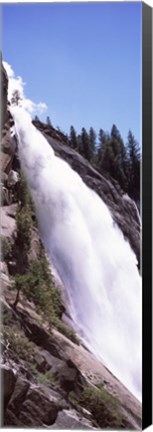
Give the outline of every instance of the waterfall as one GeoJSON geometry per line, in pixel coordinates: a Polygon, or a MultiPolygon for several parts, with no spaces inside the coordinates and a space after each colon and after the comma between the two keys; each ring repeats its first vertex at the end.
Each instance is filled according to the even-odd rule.
{"type": "Polygon", "coordinates": [[[30,116],[19,107],[12,107],[11,111],[15,121],[15,128],[19,143],[19,155],[23,169],[30,187],[35,204],[40,233],[45,247],[55,266],[63,282],[68,294],[70,313],[79,334],[83,339],[85,344],[136,397],[141,399],[141,344],[142,334],[141,330],[142,320],[141,316],[142,306],[141,279],[137,269],[135,255],[119,228],[114,223],[110,211],[102,200],[94,191],[87,187],[78,174],[72,170],[68,164],[55,155],[53,150],[43,135],[32,125],[30,116]]]}

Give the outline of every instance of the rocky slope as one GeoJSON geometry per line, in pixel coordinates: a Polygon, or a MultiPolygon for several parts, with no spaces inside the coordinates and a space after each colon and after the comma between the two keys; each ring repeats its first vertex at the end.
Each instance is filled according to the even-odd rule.
{"type": "MultiPolygon", "coordinates": [[[[79,429],[116,428],[137,429],[141,428],[141,405],[119,381],[89,352],[75,340],[76,344],[60,332],[54,324],[50,326],[42,311],[38,311],[35,303],[28,300],[25,292],[21,294],[16,309],[14,305],[16,292],[12,276],[16,274],[20,261],[19,252],[10,257],[8,249],[6,254],[9,258],[4,259],[4,253],[1,264],[3,325],[3,335],[1,345],[1,365],[4,397],[2,425],[24,427],[36,426],[52,429],[79,429]]],[[[90,164],[74,151],[67,147],[64,135],[54,129],[39,122],[35,123],[36,127],[44,134],[58,155],[66,160],[82,177],[89,186],[96,190],[110,208],[115,221],[121,228],[124,234],[129,240],[139,260],[139,223],[134,205],[124,196],[117,183],[113,183],[97,172],[90,164]]],[[[14,174],[19,167],[16,138],[10,133],[13,122],[8,110],[7,99],[7,75],[2,67],[2,82],[3,86],[2,97],[3,106],[1,156],[2,176],[2,197],[3,201],[1,237],[8,240],[7,246],[16,239],[17,221],[16,217],[18,204],[17,197],[19,178],[14,174]]],[[[39,233],[37,227],[33,225],[28,261],[39,259],[40,245],[39,233]]],[[[61,284],[54,273],[54,286],[61,284]]]]}
{"type": "Polygon", "coordinates": [[[137,430],[141,428],[141,405],[119,381],[113,376],[109,370],[81,345],[77,345],[59,332],[55,327],[51,332],[47,330],[47,324],[42,321],[41,314],[37,313],[34,304],[21,295],[17,309],[13,308],[15,296],[14,290],[10,289],[12,283],[9,277],[6,265],[2,264],[2,285],[3,291],[2,300],[3,322],[4,331],[1,346],[2,357],[1,363],[4,397],[4,415],[2,421],[3,426],[34,427],[38,426],[52,429],[90,429],[105,428],[118,429],[123,428],[137,430]],[[91,389],[92,399],[83,399],[84,392],[87,387],[91,389]],[[96,412],[97,404],[100,404],[100,413],[95,417],[92,406],[96,412]],[[95,389],[100,391],[100,401],[94,393],[95,389]]]}

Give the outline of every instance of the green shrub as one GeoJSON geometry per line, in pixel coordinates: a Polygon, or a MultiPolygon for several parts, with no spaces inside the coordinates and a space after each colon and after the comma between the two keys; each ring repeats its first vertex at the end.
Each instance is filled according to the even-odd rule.
{"type": "Polygon", "coordinates": [[[57,384],[57,381],[51,371],[48,371],[44,373],[37,373],[37,377],[36,378],[39,383],[46,384],[48,383],[57,384]]]}
{"type": "Polygon", "coordinates": [[[16,230],[17,236],[16,240],[17,246],[21,249],[21,253],[28,253],[29,249],[30,250],[32,234],[32,219],[29,211],[28,208],[24,207],[21,210],[20,207],[19,207],[16,214],[16,230]]]}
{"type": "Polygon", "coordinates": [[[7,309],[4,304],[3,306],[2,304],[2,321],[3,325],[11,325],[13,321],[12,311],[7,309]]]}
{"type": "Polygon", "coordinates": [[[33,221],[32,218],[32,212],[34,209],[27,184],[24,174],[21,171],[20,176],[20,180],[18,192],[18,197],[19,203],[16,218],[16,224],[17,224],[15,245],[16,253],[15,251],[17,266],[17,273],[14,278],[15,282],[14,287],[17,291],[16,299],[14,303],[14,307],[18,305],[20,291],[26,296],[29,301],[33,301],[36,306],[37,312],[41,314],[48,323],[50,329],[53,323],[58,329],[58,330],[74,342],[78,344],[79,342],[74,331],[65,324],[60,321],[64,308],[61,298],[61,293],[53,284],[51,274],[42,243],[39,255],[39,259],[33,261],[29,264],[28,255],[31,245],[33,221]]]}
{"type": "Polygon", "coordinates": [[[120,406],[119,402],[115,397],[111,395],[103,388],[99,389],[91,386],[86,386],[81,394],[79,402],[81,406],[82,406],[88,410],[92,413],[93,417],[101,428],[122,428],[124,425],[124,419],[122,415],[119,411],[120,406]]]}
{"type": "Polygon", "coordinates": [[[17,195],[17,199],[20,204],[21,209],[22,208],[25,207],[29,207],[29,210],[33,212],[34,210],[34,204],[32,199],[31,196],[27,182],[24,174],[23,171],[20,171],[19,173],[20,177],[18,189],[17,195]]]}
{"type": "Polygon", "coordinates": [[[60,320],[61,314],[63,310],[63,306],[60,292],[52,283],[52,279],[47,264],[47,260],[43,258],[44,259],[32,261],[30,265],[27,273],[23,275],[18,274],[14,277],[15,285],[13,286],[17,291],[17,297],[15,303],[17,305],[19,298],[19,293],[22,292],[26,297],[29,301],[33,301],[36,306],[37,312],[42,314],[44,318],[48,323],[50,328],[53,325],[63,334],[75,343],[79,345],[79,341],[75,333],[76,332],[60,320]]]}
{"type": "Polygon", "coordinates": [[[12,255],[12,240],[9,238],[2,236],[1,239],[1,260],[3,261],[7,261],[11,259],[12,255]]]}
{"type": "Polygon", "coordinates": [[[11,328],[6,326],[4,329],[4,339],[9,343],[9,347],[19,358],[31,363],[34,362],[34,358],[35,352],[34,347],[34,343],[30,341],[29,340],[19,329],[15,324],[11,328]]]}
{"type": "MultiPolygon", "coordinates": [[[[32,261],[30,264],[26,273],[22,275],[16,274],[14,278],[15,282],[15,286],[14,287],[17,291],[17,293],[22,292],[26,296],[29,301],[33,301],[36,306],[37,311],[43,314],[44,319],[48,320],[49,324],[50,324],[54,321],[55,317],[60,317],[63,309],[60,292],[53,285],[51,275],[48,266],[46,258],[43,257],[39,260],[32,261]]],[[[17,301],[20,299],[18,297],[17,301]]]]}
{"type": "Polygon", "coordinates": [[[72,329],[67,325],[61,321],[56,317],[55,318],[53,323],[60,332],[73,342],[78,345],[80,344],[79,339],[78,339],[76,334],[74,330],[72,329]]]}

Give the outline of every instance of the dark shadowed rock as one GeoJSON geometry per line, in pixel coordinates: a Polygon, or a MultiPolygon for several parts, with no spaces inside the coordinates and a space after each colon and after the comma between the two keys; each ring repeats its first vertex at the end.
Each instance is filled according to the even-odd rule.
{"type": "Polygon", "coordinates": [[[13,426],[21,427],[24,426],[24,423],[23,423],[16,417],[15,413],[14,413],[8,409],[7,409],[4,419],[2,421],[2,425],[7,426],[5,427],[10,426],[12,427],[13,426]]]}
{"type": "Polygon", "coordinates": [[[18,375],[16,381],[14,381],[14,374],[10,368],[7,369],[7,374],[5,374],[5,395],[7,399],[6,402],[4,412],[4,426],[30,426],[36,427],[37,426],[49,425],[53,423],[56,419],[58,411],[63,408],[67,406],[64,402],[59,394],[52,389],[46,388],[42,385],[32,385],[29,381],[24,379],[18,375]]]}
{"type": "Polygon", "coordinates": [[[52,355],[58,358],[65,359],[63,360],[68,360],[68,357],[64,352],[61,346],[57,343],[56,342],[53,336],[46,330],[37,322],[26,314],[27,313],[20,312],[20,314],[19,314],[22,319],[22,324],[23,324],[26,336],[31,340],[37,345],[42,347],[46,350],[52,355]]]}
{"type": "Polygon", "coordinates": [[[57,404],[49,398],[47,398],[44,394],[39,391],[39,389],[30,389],[27,395],[26,399],[23,403],[20,411],[19,418],[26,426],[42,426],[43,424],[48,425],[53,423],[56,419],[59,408],[57,404]]]}
{"type": "Polygon", "coordinates": [[[4,393],[4,412],[8,404],[12,394],[13,393],[16,381],[16,377],[15,374],[12,369],[5,365],[3,365],[1,366],[2,378],[2,386],[4,393]]]}
{"type": "Polygon", "coordinates": [[[2,127],[3,129],[4,125],[8,118],[7,105],[7,99],[8,83],[8,79],[7,74],[4,67],[2,63],[2,56],[1,59],[1,85],[2,85],[1,89],[1,94],[2,106],[1,104],[2,110],[2,117],[1,122],[2,120],[2,127]]]}
{"type": "Polygon", "coordinates": [[[14,390],[9,402],[8,406],[8,410],[14,412],[16,416],[19,414],[21,406],[26,397],[27,392],[29,388],[30,384],[29,382],[25,380],[18,377],[15,385],[14,390]]]}

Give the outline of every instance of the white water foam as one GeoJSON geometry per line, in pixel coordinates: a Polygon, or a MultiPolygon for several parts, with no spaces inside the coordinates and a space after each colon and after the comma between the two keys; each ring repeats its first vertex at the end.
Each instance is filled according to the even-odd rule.
{"type": "Polygon", "coordinates": [[[19,157],[34,199],[40,232],[46,249],[54,264],[66,288],[69,298],[70,312],[79,333],[83,338],[86,344],[95,355],[104,362],[107,366],[140,401],[141,399],[141,360],[142,318],[141,314],[142,305],[141,279],[136,266],[136,258],[128,242],[124,238],[122,232],[114,224],[111,214],[107,207],[97,194],[86,186],[78,174],[72,170],[66,162],[55,156],[54,151],[40,132],[32,125],[30,116],[18,107],[12,107],[11,111],[15,121],[15,127],[19,142],[19,157]]]}

